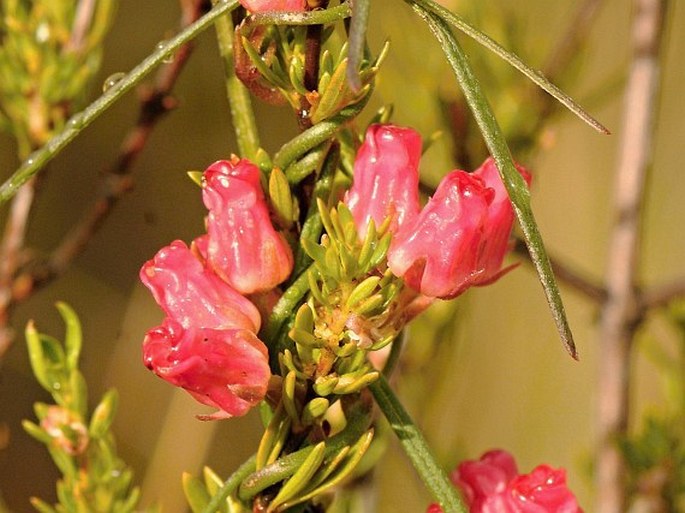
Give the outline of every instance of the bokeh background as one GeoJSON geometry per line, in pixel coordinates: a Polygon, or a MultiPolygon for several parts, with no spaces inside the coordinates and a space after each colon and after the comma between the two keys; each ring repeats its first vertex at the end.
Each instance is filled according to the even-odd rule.
{"type": "MultiPolygon", "coordinates": [[[[94,403],[108,387],[118,387],[122,398],[115,428],[122,457],[134,466],[145,504],[158,500],[169,513],[186,511],[180,484],[181,471],[197,472],[205,462],[225,477],[255,450],[261,431],[258,416],[206,424],[193,417],[204,409],[148,372],[141,363],[140,346],[144,332],[163,316],[136,278],[139,268],[158,248],[177,238],[189,241],[202,231],[204,210],[198,189],[184,174],[236,152],[214,34],[210,30],[197,39],[197,48],[175,89],[181,107],[160,123],[135,167],[136,188],[125,197],[67,274],[17,309],[12,322],[19,334],[0,366],[0,491],[9,508],[16,513],[32,511],[27,498],[33,494],[52,502],[56,475],[46,452],[20,429],[21,418],[33,418],[32,402],[49,399],[32,378],[21,331],[31,317],[42,331],[60,336],[63,327],[52,303],[67,300],[81,314],[85,336],[83,367],[94,403]]],[[[590,475],[593,450],[597,362],[597,305],[563,285],[562,291],[580,352],[578,363],[564,353],[534,273],[525,263],[493,286],[471,291],[454,302],[435,305],[412,329],[397,388],[448,470],[464,457],[474,458],[494,446],[512,451],[525,471],[542,462],[568,468],[570,484],[588,511],[594,498],[590,475]]],[[[525,153],[525,163],[534,173],[533,206],[549,251],[562,261],[599,281],[603,274],[611,215],[612,182],[621,127],[622,89],[630,53],[629,30],[631,11],[627,0],[605,0],[583,45],[583,54],[564,79],[571,94],[589,107],[615,134],[609,137],[598,135],[567,112],[548,122],[535,151],[525,153]]],[[[644,284],[664,283],[683,275],[685,258],[683,150],[685,109],[685,8],[680,1],[671,2],[654,164],[647,191],[640,274],[644,284]]],[[[385,37],[391,40],[391,55],[383,69],[370,113],[386,102],[395,105],[394,122],[414,126],[426,136],[444,128],[444,102],[457,96],[455,83],[427,30],[402,1],[379,0],[372,7],[372,48],[377,51],[385,37]]],[[[115,158],[120,141],[137,116],[137,97],[132,92],[89,127],[50,166],[28,235],[37,251],[49,251],[90,204],[102,170],[115,158]]],[[[532,66],[541,66],[555,42],[566,30],[579,2],[530,0],[515,3],[490,0],[470,3],[456,0],[449,6],[468,15],[497,38],[515,43],[515,50],[532,66]]],[[[110,74],[131,69],[177,28],[179,13],[177,2],[122,0],[106,47],[100,83],[110,74]]],[[[423,512],[430,499],[394,440],[388,435],[388,449],[376,471],[375,512],[423,512]]],[[[634,415],[664,407],[657,369],[638,352],[635,361],[634,415]]],[[[263,145],[272,152],[298,131],[291,111],[256,102],[263,145]]],[[[496,113],[506,123],[525,122],[526,103],[513,99],[506,88],[529,87],[522,76],[500,82],[484,77],[496,113]]],[[[444,136],[426,153],[421,172],[433,183],[453,167],[451,138],[444,136]]],[[[639,333],[638,343],[675,338],[669,325],[658,312],[639,333]]],[[[13,141],[4,135],[0,137],[0,168],[4,180],[17,165],[13,141]]],[[[498,71],[497,58],[477,46],[467,45],[476,66],[482,61],[498,71]]]]}

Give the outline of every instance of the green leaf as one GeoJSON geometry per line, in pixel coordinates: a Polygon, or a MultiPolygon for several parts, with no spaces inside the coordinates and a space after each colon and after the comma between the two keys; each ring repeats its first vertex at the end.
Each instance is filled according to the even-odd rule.
{"type": "Polygon", "coordinates": [[[507,190],[523,232],[530,255],[541,282],[550,308],[563,344],[566,349],[573,358],[577,359],[577,352],[561,298],[545,248],[530,205],[530,195],[524,180],[516,169],[505,140],[488,102],[475,76],[461,47],[444,20],[428,11],[416,2],[412,7],[426,22],[440,44],[455,74],[482,133],[487,146],[495,161],[501,177],[507,190]]]}
{"type": "Polygon", "coordinates": [[[114,389],[110,389],[105,395],[92,414],[88,431],[91,437],[96,439],[106,436],[114,419],[116,413],[118,402],[118,392],[114,389]]]}
{"type": "Polygon", "coordinates": [[[347,85],[346,80],[346,72],[348,63],[348,59],[343,59],[338,65],[324,89],[320,89],[319,92],[321,95],[319,102],[313,111],[311,117],[312,121],[315,123],[327,118],[334,114],[345,94],[347,85]]]}
{"type": "Polygon", "coordinates": [[[202,513],[210,501],[210,496],[201,480],[188,473],[183,473],[182,478],[182,486],[187,501],[193,513],[202,513]]]}
{"type": "Polygon", "coordinates": [[[326,442],[321,442],[314,446],[296,472],[287,480],[271,503],[267,509],[267,513],[273,512],[279,506],[295,497],[309,482],[323,462],[325,456],[326,442]]]}
{"type": "Polygon", "coordinates": [[[278,168],[274,168],[269,177],[269,182],[268,186],[270,199],[275,212],[284,228],[288,228],[293,225],[294,218],[293,199],[289,184],[284,173],[278,168]]]}
{"type": "Polygon", "coordinates": [[[194,171],[187,171],[186,173],[189,178],[195,183],[199,186],[202,187],[203,185],[202,181],[203,173],[202,171],[192,170],[194,171]]]}
{"type": "Polygon", "coordinates": [[[414,423],[386,381],[385,377],[381,376],[378,380],[373,383],[369,387],[378,405],[390,424],[405,452],[424,483],[433,496],[441,506],[445,513],[469,513],[467,508],[450,480],[438,463],[423,435],[414,423]]]}
{"type": "Polygon", "coordinates": [[[353,307],[366,298],[373,292],[381,278],[378,276],[372,276],[367,278],[356,286],[350,294],[346,302],[346,307],[353,307]]]}
{"type": "Polygon", "coordinates": [[[39,334],[35,328],[33,321],[29,321],[25,330],[25,337],[27,342],[29,358],[34,375],[41,386],[49,392],[53,392],[53,384],[48,373],[48,365],[43,350],[43,345],[39,334]]]}
{"type": "Polygon", "coordinates": [[[433,0],[406,0],[411,4],[418,6],[425,12],[435,14],[435,19],[439,19],[444,23],[448,23],[470,37],[483,46],[497,55],[522,73],[533,82],[547,92],[568,109],[598,132],[605,134],[610,134],[609,130],[587,112],[575,101],[540,73],[526,64],[515,54],[507,50],[487,35],[471,25],[458,15],[445,8],[433,0]]]}

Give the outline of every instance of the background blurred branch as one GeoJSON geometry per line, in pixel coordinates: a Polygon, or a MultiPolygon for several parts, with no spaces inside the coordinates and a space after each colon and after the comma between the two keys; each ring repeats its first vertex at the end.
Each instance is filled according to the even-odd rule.
{"type": "MultiPolygon", "coordinates": [[[[83,252],[89,242],[121,198],[132,188],[133,182],[131,174],[135,160],[144,149],[153,130],[162,117],[178,105],[171,92],[192,51],[193,41],[183,44],[175,53],[173,61],[161,67],[152,86],[142,86],[139,91],[140,99],[140,109],[137,123],[129,132],[122,143],[117,159],[102,175],[99,196],[47,258],[35,257],[23,263],[19,260],[20,253],[24,251],[24,234],[33,197],[33,181],[29,182],[17,194],[13,202],[2,252],[2,265],[0,272],[0,356],[11,342],[12,334],[7,325],[11,311],[19,303],[27,299],[37,290],[64,273],[76,257],[83,252]]],[[[206,0],[181,0],[181,29],[186,28],[211,7],[206,0]]],[[[86,23],[83,19],[77,18],[76,23],[86,23]]]]}
{"type": "Polygon", "coordinates": [[[606,278],[607,297],[601,312],[599,339],[600,350],[598,384],[598,448],[596,464],[597,513],[621,513],[626,511],[626,477],[625,464],[617,446],[617,438],[626,433],[629,410],[630,358],[632,341],[639,323],[637,279],[641,218],[646,176],[652,160],[654,131],[660,80],[660,53],[667,0],[635,0],[632,33],[634,53],[625,94],[624,119],[615,180],[614,221],[608,251],[606,278]]]}

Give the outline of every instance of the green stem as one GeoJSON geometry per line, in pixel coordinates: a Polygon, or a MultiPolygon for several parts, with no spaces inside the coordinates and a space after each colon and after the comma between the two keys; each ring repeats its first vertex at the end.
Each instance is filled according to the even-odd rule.
{"type": "Polygon", "coordinates": [[[522,229],[531,258],[543,287],[547,300],[563,344],[571,356],[577,359],[577,352],[548,256],[530,205],[530,195],[524,180],[516,169],[505,139],[484,93],[468,62],[467,57],[445,21],[418,4],[412,4],[413,8],[425,21],[440,43],[462,89],[490,152],[494,158],[501,177],[505,185],[522,229]]]}
{"type": "Polygon", "coordinates": [[[455,488],[444,471],[437,463],[425,439],[390,387],[385,377],[381,375],[379,379],[369,386],[374,398],[386,417],[410,460],[428,489],[439,503],[445,513],[468,513],[468,510],[455,488]]]}
{"type": "Polygon", "coordinates": [[[407,0],[430,12],[456,28],[483,46],[497,55],[523,74],[529,79],[552,96],[577,116],[600,133],[610,134],[609,130],[593,117],[581,106],[539,72],[526,64],[515,54],[506,49],[487,35],[471,25],[462,18],[439,4],[433,0],[407,0]]]}
{"type": "Polygon", "coordinates": [[[348,42],[349,46],[348,52],[349,60],[346,72],[347,80],[350,87],[353,92],[359,92],[362,86],[359,69],[363,58],[370,7],[370,0],[355,0],[353,4],[353,14],[350,26],[348,42]]]}
{"type": "Polygon", "coordinates": [[[226,499],[230,495],[237,490],[238,486],[243,482],[243,480],[254,472],[256,468],[256,456],[253,455],[235,471],[212,498],[205,508],[204,508],[202,513],[214,513],[221,510],[220,506],[226,499]]]}
{"type": "Polygon", "coordinates": [[[29,180],[68,145],[78,134],[145,77],[150,72],[183,44],[192,39],[212,24],[222,15],[234,9],[238,4],[237,0],[220,1],[215,7],[202,17],[165,43],[157,47],[156,51],[150,55],[115,84],[96,100],[81,112],[76,114],[68,121],[64,130],[52,138],[41,148],[30,155],[0,188],[0,204],[4,203],[16,193],[19,187],[29,180]]]}
{"type": "MultiPolygon", "coordinates": [[[[235,74],[233,44],[234,27],[230,16],[222,16],[215,24],[220,53],[224,60],[227,94],[229,101],[233,124],[240,155],[254,161],[260,146],[259,136],[249,92],[235,74]]],[[[218,0],[214,0],[215,5],[218,0]]]]}
{"type": "Polygon", "coordinates": [[[274,166],[285,169],[293,162],[310,150],[329,139],[338,131],[342,128],[345,123],[359,114],[366,104],[371,96],[371,91],[359,102],[345,108],[338,114],[329,120],[323,121],[306,130],[282,146],[274,157],[274,166]]]}
{"type": "Polygon", "coordinates": [[[290,315],[294,314],[298,305],[301,300],[309,290],[309,286],[307,274],[309,269],[303,272],[283,294],[274,307],[267,323],[260,335],[260,337],[270,349],[270,355],[278,349],[274,346],[277,342],[277,336],[282,326],[290,315]]]}

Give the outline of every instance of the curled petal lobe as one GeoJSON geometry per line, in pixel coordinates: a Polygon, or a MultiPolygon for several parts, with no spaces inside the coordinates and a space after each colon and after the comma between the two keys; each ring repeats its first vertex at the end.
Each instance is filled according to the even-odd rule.
{"type": "Polygon", "coordinates": [[[566,475],[563,469],[556,470],[546,465],[540,465],[527,475],[517,476],[509,485],[511,500],[520,508],[516,510],[525,513],[580,513],[581,511],[574,495],[568,488],[566,482],[566,475]]]}
{"type": "Polygon", "coordinates": [[[408,285],[427,296],[443,298],[455,297],[471,286],[482,272],[478,260],[482,250],[483,234],[488,217],[488,208],[494,194],[492,190],[485,187],[481,179],[458,169],[445,176],[433,196],[413,223],[405,224],[394,237],[388,253],[388,265],[395,275],[403,278],[408,285]]]}
{"type": "Polygon", "coordinates": [[[346,195],[345,202],[353,214],[359,235],[362,239],[366,233],[370,219],[379,227],[388,215],[393,217],[389,230],[394,232],[401,226],[414,220],[420,209],[418,190],[418,169],[422,143],[419,134],[412,129],[389,125],[376,124],[369,127],[365,139],[356,156],[354,167],[354,182],[346,195]]]}
{"type": "Polygon", "coordinates": [[[254,305],[201,263],[183,241],[175,241],[159,251],[154,258],[143,265],[140,272],[141,281],[149,288],[157,302],[169,317],[184,327],[243,329],[258,332],[260,325],[260,314],[254,305]]]}
{"type": "Polygon", "coordinates": [[[233,329],[185,328],[171,319],[166,319],[162,325],[149,331],[143,343],[143,356],[145,365],[161,378],[188,391],[197,401],[221,410],[208,418],[222,418],[243,415],[264,398],[270,376],[266,346],[248,329],[233,329]]]}
{"type": "Polygon", "coordinates": [[[209,264],[218,275],[243,295],[270,290],[286,279],[292,271],[293,259],[289,245],[271,224],[265,198],[259,182],[259,169],[247,160],[233,161],[219,161],[208,168],[203,175],[203,200],[209,211],[207,222],[206,256],[209,264]]]}

